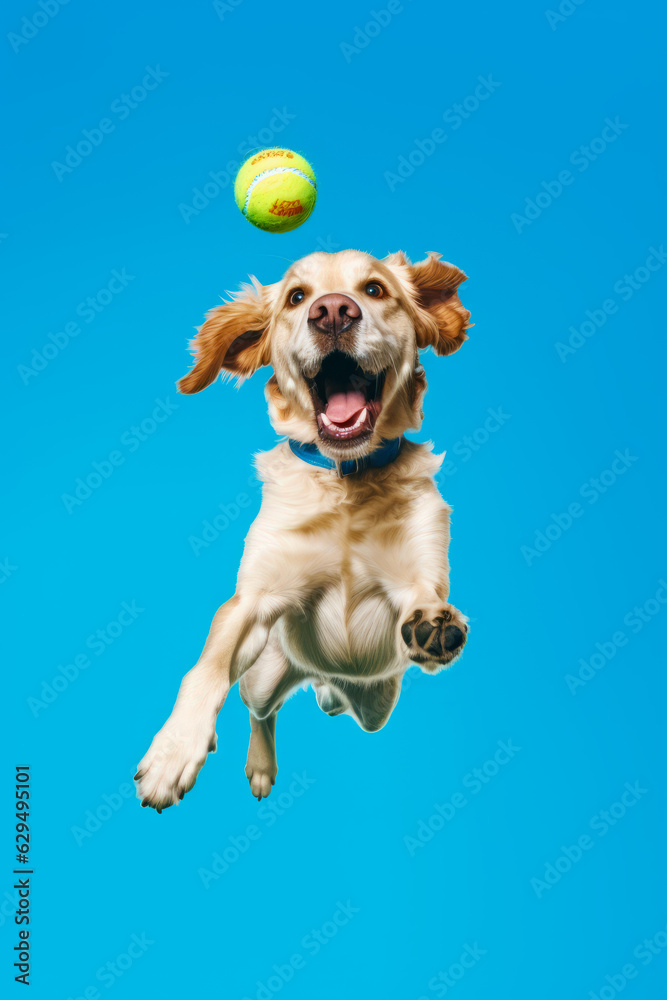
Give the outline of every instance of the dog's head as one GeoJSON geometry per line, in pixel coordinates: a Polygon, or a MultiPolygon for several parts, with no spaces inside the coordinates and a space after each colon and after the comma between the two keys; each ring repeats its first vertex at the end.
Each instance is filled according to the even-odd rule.
{"type": "Polygon", "coordinates": [[[267,385],[270,417],[276,431],[304,443],[315,443],[322,453],[335,460],[359,458],[376,448],[383,439],[395,438],[409,428],[419,429],[422,419],[421,400],[426,385],[418,350],[431,346],[438,356],[455,352],[467,337],[470,313],[462,305],[456,289],[467,277],[455,266],[442,262],[434,252],[414,266],[400,251],[380,261],[361,251],[348,250],[337,253],[316,252],[294,263],[280,282],[264,287],[255,280],[230,301],[212,310],[193,342],[196,365],[179,383],[180,392],[195,393],[212,383],[222,370],[244,379],[266,364],[275,370],[267,385]]]}

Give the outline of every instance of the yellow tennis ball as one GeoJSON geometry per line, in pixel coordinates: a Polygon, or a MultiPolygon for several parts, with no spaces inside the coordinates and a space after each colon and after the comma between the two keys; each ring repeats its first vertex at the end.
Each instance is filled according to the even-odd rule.
{"type": "Polygon", "coordinates": [[[298,154],[290,150],[279,148],[271,148],[259,151],[246,160],[237,174],[234,191],[236,203],[246,219],[260,229],[278,233],[286,232],[300,226],[312,212],[316,199],[316,179],[310,164],[298,154]]]}

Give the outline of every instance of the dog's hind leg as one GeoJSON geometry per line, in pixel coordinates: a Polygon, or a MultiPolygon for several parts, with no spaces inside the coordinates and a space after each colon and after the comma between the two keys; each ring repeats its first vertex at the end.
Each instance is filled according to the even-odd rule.
{"type": "Polygon", "coordinates": [[[278,769],[276,756],[275,735],[277,712],[264,719],[257,719],[250,711],[250,720],[251,734],[245,770],[250,786],[252,795],[260,801],[268,796],[275,781],[278,769]]]}
{"type": "Polygon", "coordinates": [[[363,683],[339,680],[335,685],[321,685],[316,689],[319,707],[329,715],[350,714],[365,732],[376,732],[386,724],[394,708],[399,696],[401,684],[401,676],[363,683]]]}
{"type": "Polygon", "coordinates": [[[289,664],[274,630],[271,634],[264,650],[255,663],[244,675],[239,684],[241,697],[250,710],[251,733],[245,772],[250,784],[252,794],[260,800],[268,796],[275,781],[278,769],[276,757],[275,734],[277,714],[286,698],[303,680],[303,675],[289,664]]]}
{"type": "Polygon", "coordinates": [[[331,684],[311,682],[315,690],[318,707],[329,716],[337,716],[346,711],[349,707],[349,702],[342,695],[339,689],[331,684]]]}

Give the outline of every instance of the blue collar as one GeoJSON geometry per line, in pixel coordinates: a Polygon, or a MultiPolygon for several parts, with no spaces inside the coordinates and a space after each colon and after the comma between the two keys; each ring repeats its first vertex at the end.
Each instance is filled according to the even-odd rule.
{"type": "MultiPolygon", "coordinates": [[[[383,441],[381,445],[371,453],[356,460],[344,460],[340,465],[340,475],[345,476],[372,468],[383,467],[394,461],[400,450],[403,440],[402,436],[388,441],[383,441]]],[[[337,465],[335,461],[323,455],[314,443],[302,443],[289,438],[289,445],[292,452],[306,463],[323,469],[336,469],[337,465]]]]}

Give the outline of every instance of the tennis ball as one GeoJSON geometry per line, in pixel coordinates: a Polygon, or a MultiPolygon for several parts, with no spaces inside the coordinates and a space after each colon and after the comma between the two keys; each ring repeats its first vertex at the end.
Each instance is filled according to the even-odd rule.
{"type": "Polygon", "coordinates": [[[310,164],[298,154],[290,150],[278,148],[269,148],[254,154],[244,162],[237,175],[234,190],[235,199],[238,207],[249,222],[262,230],[278,233],[290,231],[303,223],[313,210],[316,199],[316,179],[310,164]]]}

